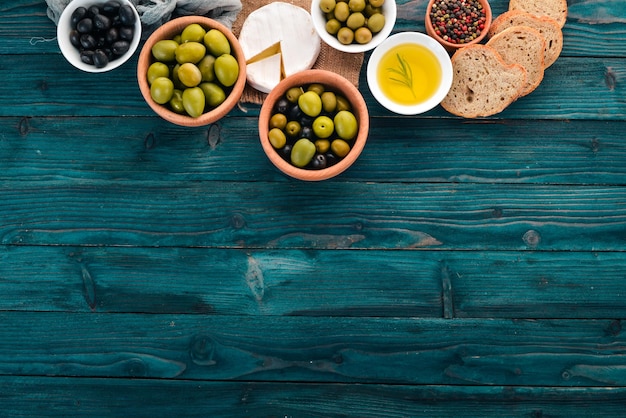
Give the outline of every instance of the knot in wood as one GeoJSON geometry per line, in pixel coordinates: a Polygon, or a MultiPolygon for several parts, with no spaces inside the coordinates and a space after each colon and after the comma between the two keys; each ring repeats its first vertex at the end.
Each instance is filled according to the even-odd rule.
{"type": "Polygon", "coordinates": [[[246,222],[244,216],[238,213],[236,213],[231,216],[230,220],[230,224],[233,228],[238,229],[244,228],[246,226],[246,222]]]}
{"type": "Polygon", "coordinates": [[[147,375],[147,367],[141,359],[135,358],[128,361],[125,368],[128,376],[135,377],[142,377],[147,375]]]}
{"type": "Polygon", "coordinates": [[[537,231],[533,230],[528,230],[523,236],[523,240],[527,246],[534,248],[535,247],[539,244],[541,240],[541,236],[540,235],[537,231]]]}
{"type": "Polygon", "coordinates": [[[203,366],[212,365],[217,364],[214,358],[215,350],[215,344],[212,338],[208,336],[203,335],[199,335],[194,337],[190,345],[189,353],[191,359],[195,364],[203,366]]]}

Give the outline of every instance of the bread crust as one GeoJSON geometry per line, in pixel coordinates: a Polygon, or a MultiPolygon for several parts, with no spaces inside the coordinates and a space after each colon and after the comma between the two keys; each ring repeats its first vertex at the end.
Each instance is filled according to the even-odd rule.
{"type": "Polygon", "coordinates": [[[486,117],[499,113],[520,97],[527,77],[525,68],[518,64],[507,64],[494,48],[481,44],[465,46],[457,50],[451,58],[453,69],[453,80],[451,89],[441,104],[444,109],[455,115],[467,118],[486,117]]]}
{"type": "Polygon", "coordinates": [[[557,21],[552,18],[545,16],[540,17],[520,10],[510,10],[500,15],[494,19],[488,32],[488,38],[491,38],[500,32],[512,26],[528,26],[538,30],[542,34],[546,41],[544,51],[544,68],[550,67],[558,58],[562,52],[563,44],[563,35],[562,30],[557,21]]]}
{"type": "Polygon", "coordinates": [[[539,31],[528,26],[512,26],[497,34],[488,41],[486,45],[494,48],[501,56],[506,64],[519,64],[523,66],[528,74],[521,95],[524,96],[529,94],[537,88],[543,79],[544,75],[544,58],[545,40],[539,31]]]}
{"type": "Polygon", "coordinates": [[[520,10],[525,11],[536,16],[547,16],[556,20],[561,28],[565,25],[568,11],[567,0],[510,0],[509,5],[509,10],[520,10]]]}

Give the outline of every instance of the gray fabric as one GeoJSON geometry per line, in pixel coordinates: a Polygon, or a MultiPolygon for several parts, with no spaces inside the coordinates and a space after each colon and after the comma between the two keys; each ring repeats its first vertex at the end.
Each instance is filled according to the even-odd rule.
{"type": "MultiPolygon", "coordinates": [[[[172,18],[181,16],[194,15],[205,16],[216,20],[228,27],[230,29],[242,7],[241,0],[130,0],[135,5],[141,20],[143,32],[141,37],[145,38],[157,28],[172,18]]],[[[63,10],[72,0],[45,0],[48,6],[47,15],[56,25],[63,10]]]]}

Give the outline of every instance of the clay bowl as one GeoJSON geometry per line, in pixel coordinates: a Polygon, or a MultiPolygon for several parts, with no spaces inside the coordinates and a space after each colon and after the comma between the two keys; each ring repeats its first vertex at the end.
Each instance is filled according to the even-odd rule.
{"type": "Polygon", "coordinates": [[[137,72],[137,78],[140,90],[147,104],[162,118],[177,125],[189,127],[204,126],[216,122],[232,110],[241,98],[246,82],[246,65],[242,49],[236,37],[227,27],[212,19],[201,16],[186,16],[177,18],[167,22],[152,33],[143,46],[138,59],[137,72]],[[223,103],[197,117],[177,113],[171,110],[167,106],[159,104],[152,99],[147,78],[147,71],[150,65],[155,61],[150,49],[160,40],[170,39],[181,33],[183,29],[193,23],[199,23],[205,30],[218,29],[225,35],[231,46],[231,54],[237,59],[239,66],[239,74],[234,85],[225,91],[227,95],[223,103]]]}
{"type": "Polygon", "coordinates": [[[433,26],[433,22],[431,19],[431,13],[434,3],[441,3],[442,0],[430,0],[426,8],[425,21],[425,27],[427,34],[437,40],[447,51],[452,52],[462,47],[469,45],[480,43],[486,36],[492,21],[492,13],[490,5],[487,0],[478,0],[485,12],[485,18],[484,27],[481,31],[480,35],[469,42],[459,43],[452,43],[442,38],[442,35],[437,34],[433,26]]]}
{"type": "Polygon", "coordinates": [[[293,178],[305,181],[319,181],[329,179],[338,175],[346,170],[357,160],[363,149],[367,140],[369,128],[369,113],[364,99],[356,87],[348,80],[330,71],[314,69],[300,72],[283,79],[268,95],[262,106],[259,117],[259,134],[262,147],[272,164],[285,174],[293,178]],[[325,86],[326,90],[331,90],[344,96],[351,105],[352,111],[358,122],[358,131],[356,137],[349,141],[351,148],[348,154],[334,165],[321,169],[300,168],[293,165],[279,154],[270,142],[268,136],[270,119],[275,110],[277,101],[292,87],[306,86],[313,83],[320,83],[325,86]]]}

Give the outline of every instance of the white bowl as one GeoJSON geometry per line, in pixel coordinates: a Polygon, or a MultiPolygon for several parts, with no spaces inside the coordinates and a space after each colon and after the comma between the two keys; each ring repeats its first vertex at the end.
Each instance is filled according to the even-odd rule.
{"type": "MultiPolygon", "coordinates": [[[[372,52],[367,67],[367,83],[375,99],[387,109],[395,113],[405,115],[417,115],[428,111],[440,104],[451,88],[453,76],[452,64],[449,54],[441,44],[428,35],[417,32],[402,32],[389,37],[372,52]],[[441,76],[438,84],[431,95],[423,101],[413,104],[401,104],[392,100],[383,93],[378,80],[378,69],[383,58],[392,48],[404,44],[420,46],[424,47],[434,55],[441,71],[441,76]]],[[[419,71],[421,68],[414,68],[413,71],[419,71]]],[[[397,88],[404,88],[402,85],[397,88]]]]}
{"type": "Polygon", "coordinates": [[[57,41],[61,51],[66,60],[75,67],[86,72],[97,73],[109,71],[119,67],[130,59],[137,49],[141,36],[141,23],[140,18],[136,9],[132,2],[128,0],[116,0],[122,5],[130,5],[135,15],[134,36],[130,44],[130,48],[126,53],[111,61],[104,67],[98,68],[94,65],[86,64],[81,60],[79,50],[70,42],[71,22],[71,17],[73,13],[77,8],[82,7],[88,8],[95,5],[102,5],[110,0],[72,0],[63,11],[59,19],[57,26],[57,41]]]}
{"type": "Polygon", "coordinates": [[[340,43],[337,38],[326,31],[326,20],[325,15],[320,8],[320,0],[312,0],[310,12],[315,29],[324,42],[335,49],[349,53],[358,53],[368,51],[374,48],[384,41],[389,36],[393,29],[396,21],[397,9],[395,0],[385,0],[382,7],[382,11],[385,18],[385,25],[381,31],[373,35],[372,40],[365,44],[361,44],[355,43],[347,45],[340,43]]]}

